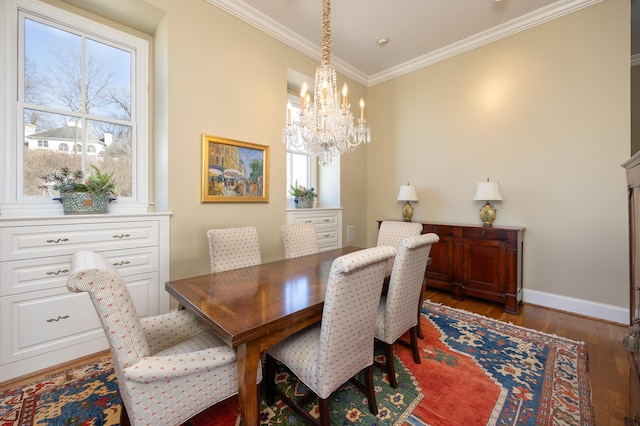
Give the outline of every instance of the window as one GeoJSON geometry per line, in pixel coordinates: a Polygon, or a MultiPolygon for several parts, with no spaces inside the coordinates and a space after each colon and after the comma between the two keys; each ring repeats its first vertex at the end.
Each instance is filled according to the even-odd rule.
{"type": "MultiPolygon", "coordinates": [[[[316,157],[303,151],[299,151],[288,145],[287,148],[287,177],[286,186],[288,198],[292,198],[288,191],[291,185],[297,184],[301,186],[317,188],[316,183],[316,157]]],[[[293,95],[288,95],[292,105],[292,120],[297,120],[299,116],[300,106],[300,98],[293,95]]]]}
{"type": "Polygon", "coordinates": [[[0,190],[0,205],[3,211],[20,215],[21,206],[40,203],[51,204],[50,197],[42,188],[41,176],[63,167],[90,172],[93,164],[105,173],[114,173],[118,202],[115,211],[146,212],[148,205],[147,161],[148,127],[146,89],[148,85],[148,41],[49,5],[38,0],[12,0],[0,5],[1,27],[10,28],[11,36],[0,37],[0,51],[14,52],[2,56],[0,79],[14,81],[1,89],[8,91],[10,96],[2,96],[0,111],[6,108],[8,117],[0,117],[0,128],[11,128],[6,123],[16,123],[0,141],[0,156],[4,155],[4,178],[8,184],[0,190]]]}

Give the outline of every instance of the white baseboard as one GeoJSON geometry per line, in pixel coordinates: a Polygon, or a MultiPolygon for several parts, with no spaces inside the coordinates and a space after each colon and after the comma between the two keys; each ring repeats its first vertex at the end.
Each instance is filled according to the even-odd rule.
{"type": "Polygon", "coordinates": [[[523,289],[523,302],[569,312],[581,315],[609,321],[625,325],[629,325],[629,309],[625,308],[563,296],[532,290],[523,289]]]}

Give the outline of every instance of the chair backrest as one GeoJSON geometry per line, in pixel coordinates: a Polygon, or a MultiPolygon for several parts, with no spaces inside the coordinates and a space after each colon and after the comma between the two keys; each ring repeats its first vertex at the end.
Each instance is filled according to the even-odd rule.
{"type": "Polygon", "coordinates": [[[149,348],[132,299],[128,290],[121,276],[115,267],[98,253],[87,251],[79,251],[72,256],[70,274],[67,280],[67,289],[74,292],[87,292],[94,306],[104,330],[111,350],[113,360],[121,370],[134,364],[141,358],[149,355],[149,348]]]}
{"type": "Polygon", "coordinates": [[[417,311],[429,255],[432,245],[440,240],[435,233],[430,233],[403,239],[395,257],[384,309],[384,336],[376,336],[387,342],[394,342],[413,326],[417,325],[417,311]]]}
{"type": "Polygon", "coordinates": [[[261,263],[261,254],[257,230],[255,227],[242,227],[238,228],[214,229],[207,230],[207,234],[209,245],[211,268],[212,273],[241,268],[244,267],[258,265],[261,263]]]}
{"type": "Polygon", "coordinates": [[[364,368],[373,363],[373,350],[376,318],[384,280],[387,262],[396,254],[395,248],[388,246],[381,246],[354,252],[335,259],[332,265],[328,280],[321,324],[319,355],[317,367],[319,389],[317,393],[321,397],[325,398],[334,390],[364,368]]]}
{"type": "Polygon", "coordinates": [[[286,259],[318,253],[319,252],[316,226],[312,223],[301,223],[299,224],[288,224],[282,225],[280,229],[282,234],[285,252],[286,259]]]}
{"type": "Polygon", "coordinates": [[[413,222],[395,221],[383,221],[380,226],[378,233],[377,246],[390,246],[397,248],[404,238],[420,235],[423,229],[422,223],[413,222]]]}

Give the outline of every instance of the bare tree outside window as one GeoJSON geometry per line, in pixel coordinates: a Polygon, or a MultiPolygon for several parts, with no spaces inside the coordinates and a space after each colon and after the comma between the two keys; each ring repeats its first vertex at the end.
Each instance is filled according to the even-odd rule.
{"type": "Polygon", "coordinates": [[[48,195],[43,189],[41,177],[63,167],[91,172],[91,166],[95,165],[104,173],[114,173],[117,197],[131,197],[133,189],[132,174],[133,131],[132,112],[133,87],[132,82],[132,52],[81,33],[73,33],[45,21],[24,15],[24,30],[23,36],[25,58],[23,70],[22,111],[24,124],[23,165],[24,174],[23,195],[48,195]]]}

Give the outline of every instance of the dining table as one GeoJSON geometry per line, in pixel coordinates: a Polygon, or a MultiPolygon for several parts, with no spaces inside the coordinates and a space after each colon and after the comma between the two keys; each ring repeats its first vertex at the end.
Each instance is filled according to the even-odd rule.
{"type": "MultiPolygon", "coordinates": [[[[287,259],[226,271],[169,281],[165,286],[167,292],[175,298],[181,306],[197,317],[228,345],[236,349],[237,360],[238,395],[242,425],[259,425],[259,392],[257,381],[261,353],[278,342],[311,325],[321,321],[327,283],[332,263],[337,257],[363,249],[350,246],[310,255],[287,259]]],[[[387,269],[387,278],[391,273],[391,263],[387,269]]]]}

